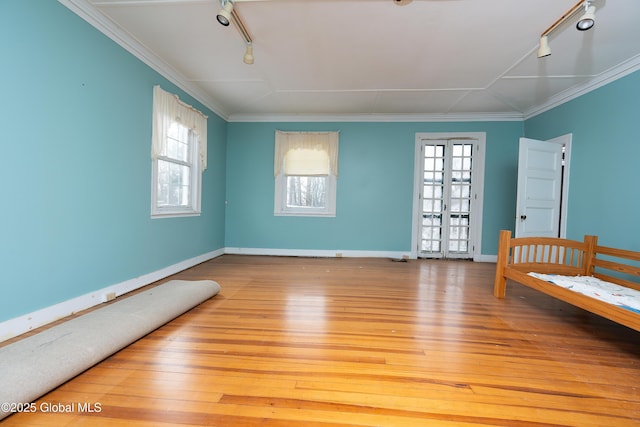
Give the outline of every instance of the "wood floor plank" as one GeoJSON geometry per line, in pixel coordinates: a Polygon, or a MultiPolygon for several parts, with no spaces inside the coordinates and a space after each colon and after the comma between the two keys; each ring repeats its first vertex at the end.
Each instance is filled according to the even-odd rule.
{"type": "Polygon", "coordinates": [[[640,334],[514,283],[503,301],[492,297],[494,264],[461,261],[425,260],[398,262],[382,259],[264,257],[225,255],[170,277],[185,280],[214,279],[222,285],[220,294],[153,332],[39,399],[35,405],[99,403],[101,412],[48,413],[43,411],[15,414],[1,422],[5,426],[274,426],[330,427],[335,426],[524,426],[640,426],[640,334]]]}

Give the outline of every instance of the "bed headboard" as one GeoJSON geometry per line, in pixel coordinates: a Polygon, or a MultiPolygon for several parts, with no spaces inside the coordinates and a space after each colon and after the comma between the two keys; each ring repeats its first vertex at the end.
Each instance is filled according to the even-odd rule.
{"type": "Polygon", "coordinates": [[[533,237],[511,238],[511,231],[503,229],[500,233],[500,245],[509,248],[506,264],[511,268],[526,272],[534,271],[549,274],[584,275],[592,268],[592,249],[598,240],[593,236],[585,236],[584,241],[543,237],[533,237]]]}

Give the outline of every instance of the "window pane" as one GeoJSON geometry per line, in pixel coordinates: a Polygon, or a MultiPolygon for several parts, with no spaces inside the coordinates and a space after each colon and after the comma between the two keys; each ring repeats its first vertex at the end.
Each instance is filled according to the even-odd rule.
{"type": "Polygon", "coordinates": [[[158,169],[157,206],[176,206],[185,207],[190,205],[190,179],[191,167],[162,160],[158,160],[158,169]]]}
{"type": "Polygon", "coordinates": [[[165,206],[169,204],[169,187],[168,183],[169,169],[169,162],[159,160],[157,164],[158,169],[157,192],[157,206],[165,206]]]}
{"type": "Polygon", "coordinates": [[[326,208],[327,176],[287,176],[287,187],[286,206],[289,208],[303,207],[318,208],[326,208]]]}
{"type": "Polygon", "coordinates": [[[452,161],[452,170],[457,171],[457,170],[461,170],[462,166],[463,163],[462,158],[453,158],[452,161]]]}
{"type": "Polygon", "coordinates": [[[187,162],[189,158],[189,128],[183,126],[176,122],[173,122],[169,128],[167,136],[167,145],[166,149],[167,151],[166,156],[180,161],[187,162]]]}
{"type": "Polygon", "coordinates": [[[424,170],[427,171],[433,171],[435,168],[435,159],[433,158],[425,158],[425,163],[424,170]]]}
{"type": "Polygon", "coordinates": [[[426,145],[425,148],[425,157],[434,157],[435,153],[435,147],[432,145],[426,145]]]}

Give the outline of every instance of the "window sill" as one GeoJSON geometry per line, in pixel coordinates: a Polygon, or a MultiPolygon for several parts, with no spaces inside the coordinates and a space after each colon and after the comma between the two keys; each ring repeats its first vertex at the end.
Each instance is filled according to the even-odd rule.
{"type": "Polygon", "coordinates": [[[287,216],[308,217],[336,217],[336,216],[335,212],[274,212],[274,216],[287,216]]]}
{"type": "Polygon", "coordinates": [[[189,217],[200,216],[202,212],[192,211],[187,211],[189,212],[181,211],[174,211],[170,212],[156,212],[151,214],[151,218],[154,219],[168,218],[179,217],[189,217]]]}

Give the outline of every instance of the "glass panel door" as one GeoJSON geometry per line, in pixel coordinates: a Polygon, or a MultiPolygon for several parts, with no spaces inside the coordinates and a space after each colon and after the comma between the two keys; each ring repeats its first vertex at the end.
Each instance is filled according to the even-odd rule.
{"type": "Polygon", "coordinates": [[[421,221],[418,252],[420,257],[445,258],[473,258],[473,248],[471,240],[471,222],[473,193],[472,184],[472,169],[474,150],[474,140],[447,140],[445,141],[424,141],[422,145],[422,173],[423,179],[421,197],[421,221]]]}
{"type": "Polygon", "coordinates": [[[420,244],[420,252],[427,254],[440,254],[442,250],[442,240],[443,218],[445,202],[444,198],[445,194],[444,180],[445,164],[445,145],[439,144],[423,145],[423,187],[421,200],[422,212],[422,220],[420,244]]]}

